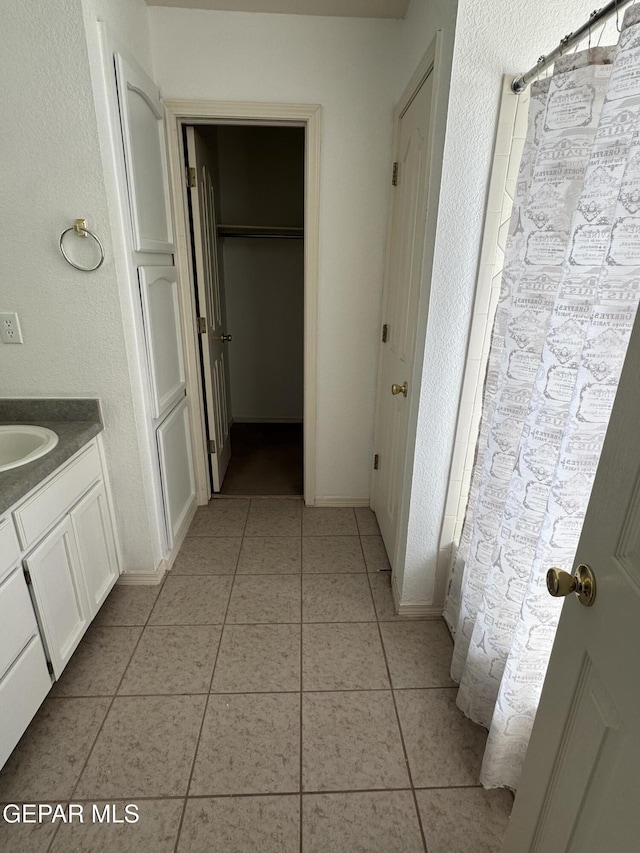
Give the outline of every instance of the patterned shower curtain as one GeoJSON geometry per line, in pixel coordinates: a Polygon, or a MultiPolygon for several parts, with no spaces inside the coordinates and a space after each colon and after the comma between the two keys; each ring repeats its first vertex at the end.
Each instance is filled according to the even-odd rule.
{"type": "Polygon", "coordinates": [[[544,577],[549,566],[571,570],[640,294],[640,6],[627,10],[618,45],[571,55],[556,63],[553,77],[532,85],[528,132],[510,224],[501,289],[490,352],[476,460],[465,521],[444,613],[455,637],[452,677],[460,684],[457,703],[468,717],[490,729],[480,778],[485,787],[517,787],[563,601],[548,595],[544,577]]]}

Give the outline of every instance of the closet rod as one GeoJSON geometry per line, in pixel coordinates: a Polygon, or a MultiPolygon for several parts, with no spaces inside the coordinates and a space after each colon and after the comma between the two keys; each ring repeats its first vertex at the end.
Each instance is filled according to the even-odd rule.
{"type": "Polygon", "coordinates": [[[304,239],[304,234],[284,234],[269,232],[262,232],[258,233],[254,232],[241,232],[225,231],[227,230],[218,232],[220,236],[229,237],[254,238],[300,239],[304,239]]]}
{"type": "Polygon", "coordinates": [[[269,238],[298,239],[304,239],[304,229],[300,227],[256,226],[221,225],[217,225],[217,232],[219,236],[230,237],[269,238]]]}
{"type": "Polygon", "coordinates": [[[602,8],[592,12],[588,21],[572,32],[564,36],[559,43],[549,54],[540,56],[535,66],[515,79],[512,84],[512,89],[515,94],[520,94],[543,71],[554,63],[557,59],[563,55],[572,47],[588,37],[594,28],[604,23],[615,14],[616,15],[632,0],[612,0],[602,8]]]}

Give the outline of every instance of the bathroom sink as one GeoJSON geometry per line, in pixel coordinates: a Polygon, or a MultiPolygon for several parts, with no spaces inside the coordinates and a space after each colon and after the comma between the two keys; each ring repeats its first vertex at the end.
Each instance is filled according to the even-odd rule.
{"type": "Polygon", "coordinates": [[[15,468],[33,461],[43,456],[55,448],[58,442],[58,435],[48,428],[32,425],[23,425],[9,424],[0,426],[0,472],[15,468]]]}

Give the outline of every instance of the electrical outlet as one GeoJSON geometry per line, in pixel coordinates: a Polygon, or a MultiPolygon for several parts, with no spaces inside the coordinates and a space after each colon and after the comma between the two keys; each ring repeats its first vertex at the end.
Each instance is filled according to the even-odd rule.
{"type": "Polygon", "coordinates": [[[15,313],[0,313],[0,338],[3,343],[14,344],[22,344],[23,340],[18,315],[15,313]]]}

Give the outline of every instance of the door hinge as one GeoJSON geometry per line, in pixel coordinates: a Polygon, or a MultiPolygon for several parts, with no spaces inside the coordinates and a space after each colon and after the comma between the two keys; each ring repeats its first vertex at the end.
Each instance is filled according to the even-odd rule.
{"type": "Polygon", "coordinates": [[[196,188],[196,171],[195,167],[187,167],[186,170],[187,188],[196,188]]]}
{"type": "Polygon", "coordinates": [[[46,663],[48,671],[50,675],[54,675],[54,670],[53,665],[51,661],[47,660],[46,663]]]}
{"type": "Polygon", "coordinates": [[[392,185],[397,187],[398,183],[399,164],[397,161],[393,163],[392,176],[392,185]]]}
{"type": "Polygon", "coordinates": [[[382,343],[386,343],[388,339],[388,324],[384,324],[382,328],[382,343]]]}
{"type": "Polygon", "coordinates": [[[30,586],[32,585],[32,581],[29,569],[24,567],[23,571],[25,579],[27,585],[30,586]]]}
{"type": "Polygon", "coordinates": [[[374,470],[378,470],[379,468],[379,454],[375,454],[374,457],[374,462],[373,466],[374,470]]]}
{"type": "Polygon", "coordinates": [[[215,441],[210,439],[209,441],[208,439],[208,452],[211,453],[216,453],[216,448],[215,441]]]}
{"type": "Polygon", "coordinates": [[[205,334],[207,331],[207,321],[206,317],[197,317],[198,330],[199,334],[205,334]]]}

